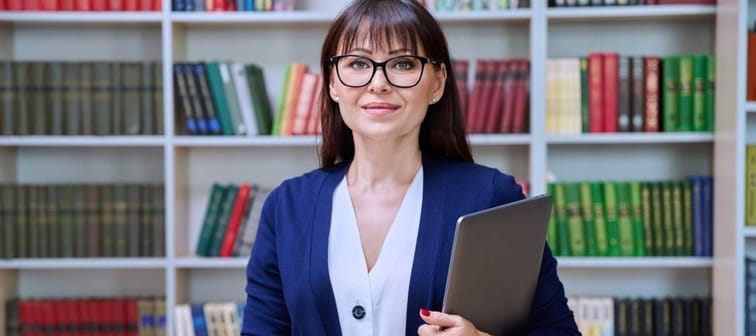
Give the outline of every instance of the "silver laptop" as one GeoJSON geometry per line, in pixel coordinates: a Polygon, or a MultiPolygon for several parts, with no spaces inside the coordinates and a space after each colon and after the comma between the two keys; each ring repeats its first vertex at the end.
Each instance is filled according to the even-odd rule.
{"type": "Polygon", "coordinates": [[[479,330],[498,335],[517,334],[528,320],[538,280],[552,204],[552,198],[548,195],[540,195],[462,216],[458,219],[442,310],[447,313],[459,315],[473,323],[479,330]]]}

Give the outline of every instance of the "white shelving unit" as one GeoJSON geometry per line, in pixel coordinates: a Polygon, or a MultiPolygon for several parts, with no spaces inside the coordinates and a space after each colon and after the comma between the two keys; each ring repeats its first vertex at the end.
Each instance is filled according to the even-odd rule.
{"type": "Polygon", "coordinates": [[[756,18],[756,0],[719,0],[716,31],[717,49],[723,51],[717,61],[717,82],[715,160],[715,207],[717,222],[714,233],[714,283],[713,294],[717,311],[714,321],[716,330],[727,335],[744,335],[746,319],[745,312],[745,255],[756,256],[756,231],[752,228],[745,228],[745,145],[756,141],[756,131],[752,131],[756,124],[756,120],[752,112],[756,112],[756,104],[746,101],[746,33],[750,22],[756,18]]]}
{"type": "MultiPolygon", "coordinates": [[[[317,167],[318,137],[194,137],[175,135],[173,117],[172,62],[224,59],[261,64],[265,72],[269,96],[277,104],[285,64],[299,60],[317,71],[320,46],[329,23],[346,1],[299,0],[297,13],[171,13],[169,0],[163,0],[163,13],[0,13],[0,59],[33,60],[160,60],[163,64],[165,136],[111,137],[0,137],[0,183],[111,182],[163,183],[165,187],[166,257],[139,259],[80,259],[0,260],[0,302],[9,297],[153,295],[166,296],[167,308],[179,303],[219,300],[244,301],[244,258],[221,259],[197,258],[192,254],[212,182],[251,182],[272,186],[317,167]]],[[[690,174],[713,174],[717,165],[738,173],[732,162],[743,162],[741,153],[736,159],[714,152],[714,147],[742,148],[742,133],[740,147],[732,143],[726,118],[732,118],[736,109],[724,100],[732,96],[728,65],[729,49],[714,44],[725,32],[734,34],[734,28],[720,23],[715,27],[715,18],[726,14],[710,6],[619,7],[592,9],[549,9],[543,1],[532,1],[532,9],[497,12],[437,13],[455,58],[529,57],[531,61],[530,131],[520,135],[469,135],[476,160],[531,182],[531,194],[546,193],[546,176],[551,173],[561,180],[628,179],[674,179],[690,174]],[[622,54],[655,55],[686,53],[718,53],[717,135],[693,133],[554,136],[545,134],[545,61],[549,57],[582,56],[597,50],[614,50],[622,54]]],[[[715,295],[715,335],[737,335],[731,325],[743,325],[742,302],[719,284],[742,285],[742,269],[723,266],[742,259],[742,232],[722,232],[742,216],[742,201],[723,204],[735,200],[742,177],[733,178],[727,191],[717,171],[717,242],[714,260],[702,258],[560,258],[560,273],[569,294],[629,296],[650,294],[715,295]],[[740,207],[737,215],[724,214],[734,206],[740,207]],[[735,251],[724,251],[723,245],[735,245],[735,251]]],[[[168,309],[168,334],[172,335],[172,309],[168,309]]],[[[719,0],[721,6],[738,1],[719,0]]]]}

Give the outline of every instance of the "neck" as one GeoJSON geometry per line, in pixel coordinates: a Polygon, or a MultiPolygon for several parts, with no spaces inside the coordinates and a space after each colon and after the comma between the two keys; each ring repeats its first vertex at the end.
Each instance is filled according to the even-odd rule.
{"type": "Polygon", "coordinates": [[[422,163],[422,157],[416,137],[414,141],[390,140],[383,139],[374,141],[355,138],[355,157],[347,173],[347,181],[348,185],[362,188],[373,189],[383,186],[409,185],[416,175],[422,163]]]}

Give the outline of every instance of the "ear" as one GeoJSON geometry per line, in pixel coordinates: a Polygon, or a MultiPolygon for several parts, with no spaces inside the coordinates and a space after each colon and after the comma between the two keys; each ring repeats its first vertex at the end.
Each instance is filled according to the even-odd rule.
{"type": "Polygon", "coordinates": [[[444,93],[446,83],[447,75],[446,67],[444,63],[442,63],[437,71],[434,69],[435,80],[435,84],[431,93],[431,97],[430,101],[435,102],[440,100],[444,93]]]}
{"type": "Polygon", "coordinates": [[[334,86],[332,81],[329,85],[329,94],[332,100],[334,101],[338,101],[339,99],[334,86]]]}

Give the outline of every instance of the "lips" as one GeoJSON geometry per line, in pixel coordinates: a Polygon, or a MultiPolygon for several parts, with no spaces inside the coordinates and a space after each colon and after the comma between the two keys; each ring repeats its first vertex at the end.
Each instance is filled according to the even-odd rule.
{"type": "Polygon", "coordinates": [[[395,104],[376,102],[368,103],[361,106],[362,109],[371,114],[376,115],[382,115],[392,113],[401,107],[395,104]]]}

